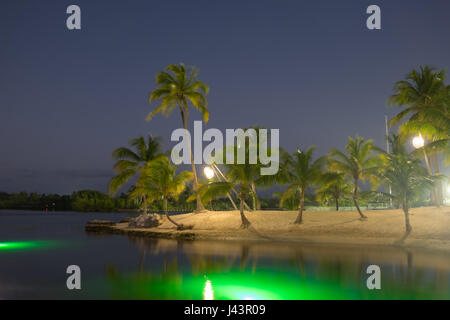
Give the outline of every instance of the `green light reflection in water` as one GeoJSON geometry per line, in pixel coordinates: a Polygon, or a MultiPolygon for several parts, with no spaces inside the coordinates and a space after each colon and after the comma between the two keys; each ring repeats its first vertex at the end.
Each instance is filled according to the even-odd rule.
{"type": "Polygon", "coordinates": [[[22,251],[29,250],[44,249],[56,247],[60,245],[60,243],[56,241],[8,241],[6,242],[0,242],[0,252],[5,251],[22,251]]]}
{"type": "Polygon", "coordinates": [[[224,272],[211,272],[200,274],[179,273],[173,272],[164,275],[156,273],[138,274],[134,273],[118,275],[109,278],[109,297],[115,299],[172,299],[215,300],[319,300],[327,299],[334,300],[384,299],[441,299],[442,295],[433,293],[425,288],[414,286],[402,286],[391,279],[386,279],[383,290],[369,290],[364,286],[359,286],[354,283],[345,284],[340,281],[318,279],[313,276],[302,277],[295,273],[287,270],[267,269],[262,268],[254,271],[248,270],[231,269],[224,272]]]}
{"type": "Polygon", "coordinates": [[[299,279],[295,274],[273,270],[259,270],[255,273],[250,271],[230,270],[225,273],[212,273],[207,275],[197,275],[185,274],[180,276],[175,274],[163,276],[133,275],[117,278],[110,282],[113,298],[126,299],[165,299],[224,300],[283,300],[306,299],[358,299],[357,291],[350,288],[346,288],[337,283],[320,282],[309,279],[299,279]]]}
{"type": "MultiPolygon", "coordinates": [[[[383,251],[372,251],[373,261],[379,264],[383,271],[381,290],[368,290],[366,283],[367,251],[358,252],[352,251],[348,257],[338,256],[328,249],[320,251],[315,247],[302,247],[302,252],[295,249],[286,250],[282,255],[273,254],[278,247],[264,246],[264,254],[260,259],[256,252],[250,255],[246,247],[233,244],[228,245],[226,253],[212,254],[224,249],[222,243],[219,247],[209,244],[183,243],[183,252],[187,258],[180,258],[168,250],[167,255],[163,256],[161,268],[158,263],[151,263],[148,268],[144,268],[146,247],[155,256],[161,255],[161,248],[155,244],[164,244],[171,249],[172,242],[155,241],[142,244],[143,250],[138,263],[138,271],[127,270],[123,272],[110,263],[105,266],[105,277],[98,277],[90,283],[92,297],[103,295],[111,299],[131,299],[242,300],[318,300],[325,299],[338,300],[381,299],[448,299],[450,295],[449,288],[450,274],[444,264],[414,265],[411,252],[392,250],[387,253],[383,251]],[[393,257],[397,258],[391,263],[393,257]]],[[[448,258],[439,255],[434,259],[440,263],[448,258]]],[[[422,257],[419,251],[416,261],[420,261],[422,257]]]]}

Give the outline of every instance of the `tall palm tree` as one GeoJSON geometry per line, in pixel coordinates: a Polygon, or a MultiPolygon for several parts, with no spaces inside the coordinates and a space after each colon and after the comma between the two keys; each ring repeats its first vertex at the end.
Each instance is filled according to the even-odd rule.
{"type": "Polygon", "coordinates": [[[357,201],[360,189],[359,182],[369,179],[374,183],[376,180],[376,172],[382,161],[382,157],[374,152],[378,150],[370,139],[366,141],[362,138],[357,136],[354,138],[348,137],[348,144],[345,146],[346,154],[336,149],[332,149],[330,156],[333,157],[330,162],[330,168],[343,173],[351,179],[353,186],[352,198],[355,206],[362,220],[367,218],[361,211],[357,201]]]}
{"type": "Polygon", "coordinates": [[[420,66],[418,70],[413,70],[405,76],[405,80],[397,81],[394,86],[394,94],[390,97],[389,102],[390,105],[398,106],[402,107],[405,106],[407,107],[390,120],[390,124],[393,125],[397,124],[402,120],[409,115],[413,117],[421,112],[425,108],[433,106],[441,96],[442,92],[445,88],[444,80],[445,78],[445,70],[437,72],[435,69],[428,66],[420,66]]]}
{"type": "Polygon", "coordinates": [[[302,223],[302,218],[304,207],[305,195],[308,187],[312,187],[318,184],[323,174],[322,169],[325,162],[324,156],[313,161],[312,155],[315,147],[311,147],[304,152],[299,149],[286,159],[285,167],[289,168],[287,177],[288,185],[286,190],[283,194],[280,200],[280,206],[283,206],[284,201],[295,194],[297,194],[299,198],[299,213],[294,223],[298,224],[302,223]]]}
{"type": "Polygon", "coordinates": [[[427,188],[431,188],[433,185],[433,180],[426,170],[421,164],[419,160],[406,153],[399,153],[397,154],[389,154],[386,159],[386,163],[383,170],[380,171],[382,179],[391,185],[392,193],[387,195],[398,201],[404,213],[405,221],[405,234],[403,238],[404,239],[409,235],[412,229],[409,218],[409,204],[414,198],[416,196],[421,193],[427,188]]]}
{"type": "MultiPolygon", "coordinates": [[[[434,174],[440,176],[440,171],[438,158],[438,154],[442,153],[444,158],[444,164],[450,165],[450,86],[447,86],[447,90],[444,90],[442,96],[435,98],[435,103],[423,109],[415,114],[407,121],[402,124],[399,129],[400,133],[404,135],[411,135],[419,133],[426,138],[427,142],[423,147],[416,150],[415,154],[419,157],[422,153],[424,154],[429,174],[433,174],[432,165],[434,168],[434,174]]],[[[434,197],[435,205],[440,206],[443,202],[443,197],[442,182],[436,183],[436,190],[431,191],[434,197]]]]}
{"type": "MultiPolygon", "coordinates": [[[[158,88],[151,92],[149,99],[150,104],[158,99],[159,105],[145,118],[148,122],[153,116],[159,113],[167,116],[172,112],[174,108],[178,107],[181,117],[183,128],[187,130],[187,124],[189,113],[189,104],[202,113],[204,123],[209,121],[209,112],[207,108],[207,101],[205,97],[209,91],[209,87],[205,84],[197,79],[198,73],[198,69],[194,67],[186,67],[182,62],[176,65],[174,64],[168,66],[165,71],[159,72],[156,77],[156,81],[158,88]]],[[[194,190],[198,190],[198,179],[193,157],[192,150],[190,150],[191,163],[194,180],[194,190]]],[[[197,212],[204,211],[205,209],[201,201],[200,196],[197,196],[197,212]]]]}
{"type": "MultiPolygon", "coordinates": [[[[432,142],[439,142],[424,148],[426,163],[429,173],[433,172],[432,167],[434,167],[435,174],[439,175],[439,165],[437,153],[444,150],[446,155],[450,154],[449,147],[449,128],[450,118],[449,106],[450,86],[446,86],[444,82],[445,78],[445,70],[438,71],[428,66],[424,67],[420,66],[419,70],[413,70],[407,75],[405,80],[396,82],[394,89],[394,93],[390,98],[390,104],[406,108],[389,121],[391,125],[397,124],[402,120],[409,116],[408,120],[400,127],[401,133],[414,134],[420,133],[426,137],[432,142]],[[427,160],[429,155],[432,161],[427,160]]],[[[435,202],[439,206],[442,202],[443,198],[442,191],[442,185],[438,183],[435,202]]]]}
{"type": "Polygon", "coordinates": [[[131,195],[133,197],[137,197],[144,196],[147,202],[151,203],[155,201],[162,201],[163,205],[164,213],[167,219],[177,227],[177,229],[185,229],[186,227],[174,221],[168,214],[167,200],[172,198],[176,200],[180,194],[184,191],[186,185],[193,177],[192,173],[188,171],[183,171],[176,175],[176,167],[171,165],[169,159],[164,156],[147,163],[143,169],[135,188],[131,195]]]}
{"type": "MultiPolygon", "coordinates": [[[[132,139],[128,142],[131,148],[124,147],[120,147],[114,150],[111,157],[115,160],[114,168],[116,175],[111,180],[109,184],[109,191],[110,195],[114,194],[128,181],[133,177],[140,175],[146,164],[162,155],[161,150],[161,139],[158,137],[154,137],[149,134],[146,141],[144,136],[132,139]]],[[[145,202],[144,200],[144,211],[146,211],[145,202]]]]}

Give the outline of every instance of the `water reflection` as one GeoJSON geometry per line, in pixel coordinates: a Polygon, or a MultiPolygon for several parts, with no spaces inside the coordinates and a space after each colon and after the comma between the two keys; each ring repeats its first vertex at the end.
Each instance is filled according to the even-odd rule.
{"type": "Polygon", "coordinates": [[[129,240],[138,248],[141,253],[134,272],[122,271],[110,264],[106,268],[107,280],[111,297],[117,299],[446,299],[450,297],[449,291],[450,255],[393,248],[372,248],[329,247],[322,245],[306,245],[279,243],[247,243],[203,241],[184,241],[136,238],[130,237],[129,240]],[[381,266],[381,290],[369,290],[366,286],[367,275],[366,270],[371,263],[381,266]]]}

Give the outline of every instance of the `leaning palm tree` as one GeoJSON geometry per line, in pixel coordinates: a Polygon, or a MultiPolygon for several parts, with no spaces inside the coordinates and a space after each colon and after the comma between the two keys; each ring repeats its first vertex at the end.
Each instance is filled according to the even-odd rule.
{"type": "MultiPolygon", "coordinates": [[[[177,106],[180,112],[183,128],[187,131],[187,124],[189,113],[189,104],[202,113],[204,123],[209,121],[209,112],[207,108],[207,102],[205,96],[209,91],[208,86],[202,82],[197,80],[198,73],[198,69],[194,67],[187,67],[182,63],[177,65],[171,64],[165,69],[168,71],[162,71],[157,74],[156,81],[158,88],[151,92],[149,99],[150,104],[158,99],[159,105],[145,118],[148,122],[153,116],[159,113],[168,116],[177,106]]],[[[194,190],[198,190],[198,179],[193,157],[192,150],[189,150],[190,154],[193,177],[194,177],[194,190]]],[[[198,195],[197,200],[197,212],[205,210],[200,198],[198,195]]]]}
{"type": "MultiPolygon", "coordinates": [[[[244,138],[241,137],[237,138],[238,144],[237,146],[230,145],[225,147],[216,154],[216,159],[222,159],[221,163],[225,162],[228,153],[233,151],[235,160],[238,156],[238,153],[243,152],[246,161],[250,162],[250,159],[254,156],[254,161],[246,167],[248,176],[251,178],[249,195],[252,202],[252,209],[255,211],[261,209],[261,202],[258,197],[256,187],[265,187],[270,186],[277,182],[276,179],[278,173],[274,175],[261,175],[261,169],[266,166],[262,164],[260,156],[260,149],[264,145],[269,156],[274,150],[267,145],[267,141],[270,137],[268,138],[263,135],[260,135],[260,130],[265,129],[257,126],[246,128],[242,130],[245,132],[244,138]]],[[[218,169],[217,165],[213,164],[213,167],[217,168],[220,175],[220,169],[218,169]]],[[[250,208],[244,201],[244,205],[250,210],[250,208]]],[[[236,192],[232,189],[234,193],[236,192]]]]}
{"type": "Polygon", "coordinates": [[[239,208],[241,220],[241,224],[240,228],[246,229],[250,227],[251,224],[245,215],[244,208],[245,201],[249,196],[251,192],[251,185],[254,180],[255,182],[255,171],[253,165],[247,163],[243,164],[238,164],[234,163],[225,165],[227,169],[226,174],[226,181],[220,182],[212,182],[206,185],[201,186],[197,192],[199,196],[206,200],[210,200],[222,196],[229,194],[232,189],[236,191],[236,195],[240,202],[239,208]]]}
{"type": "Polygon", "coordinates": [[[392,193],[386,195],[391,197],[398,202],[404,212],[405,222],[405,234],[403,238],[404,239],[409,235],[412,229],[409,218],[409,206],[411,201],[418,195],[422,193],[426,189],[432,188],[433,184],[433,179],[428,173],[426,169],[421,165],[419,160],[406,153],[400,153],[396,154],[388,154],[385,165],[383,170],[380,170],[382,179],[390,185],[392,189],[392,193]]]}
{"type": "MultiPolygon", "coordinates": [[[[145,137],[143,136],[129,140],[129,145],[133,148],[121,147],[114,150],[111,157],[116,160],[114,167],[116,174],[111,180],[109,184],[109,191],[110,195],[114,194],[128,181],[132,178],[140,175],[142,170],[146,164],[162,155],[161,150],[161,142],[159,137],[154,137],[149,134],[146,141],[145,137]]],[[[144,205],[144,210],[146,213],[145,201],[143,201],[144,205]]]]}
{"type": "Polygon", "coordinates": [[[362,220],[367,218],[361,211],[357,201],[360,189],[359,182],[369,179],[373,182],[376,182],[377,178],[375,174],[382,161],[382,157],[374,152],[379,150],[370,139],[365,142],[363,138],[357,136],[354,138],[348,137],[348,144],[345,146],[346,154],[336,149],[332,149],[330,156],[332,157],[330,161],[330,169],[345,173],[345,175],[351,179],[353,186],[352,198],[355,206],[362,220]]]}
{"type": "Polygon", "coordinates": [[[288,186],[286,190],[283,194],[280,200],[280,206],[282,206],[284,202],[295,194],[299,196],[299,213],[294,223],[298,224],[302,223],[302,219],[304,207],[305,196],[307,188],[312,187],[318,184],[323,174],[322,169],[325,162],[324,156],[313,161],[312,154],[315,148],[311,147],[304,152],[299,149],[286,159],[287,163],[284,165],[290,170],[287,178],[288,186]]]}
{"type": "Polygon", "coordinates": [[[233,186],[238,189],[237,194],[240,204],[241,228],[246,229],[250,227],[251,223],[246,217],[244,213],[244,202],[248,197],[251,191],[251,186],[253,181],[255,181],[255,175],[254,165],[248,164],[237,164],[227,165],[228,169],[227,174],[231,186],[233,186]]]}
{"type": "Polygon", "coordinates": [[[149,203],[156,201],[162,201],[163,205],[164,213],[167,219],[177,227],[177,229],[185,229],[186,227],[174,221],[168,214],[168,209],[167,205],[168,199],[172,198],[176,200],[180,194],[184,191],[186,185],[193,177],[192,173],[188,171],[183,171],[178,174],[175,173],[176,167],[171,165],[169,159],[166,157],[160,157],[146,164],[142,171],[142,173],[136,184],[135,190],[131,193],[130,197],[137,197],[144,196],[149,203]]]}

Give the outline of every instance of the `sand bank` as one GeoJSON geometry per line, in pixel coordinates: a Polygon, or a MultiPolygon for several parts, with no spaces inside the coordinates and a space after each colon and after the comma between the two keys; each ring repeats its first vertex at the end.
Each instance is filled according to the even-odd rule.
{"type": "Polygon", "coordinates": [[[450,252],[450,207],[437,208],[431,207],[411,208],[411,223],[413,230],[405,241],[398,243],[404,233],[404,218],[402,210],[368,210],[363,212],[369,219],[361,221],[356,211],[304,211],[303,224],[297,225],[292,224],[297,214],[297,211],[265,211],[245,212],[252,225],[248,231],[240,229],[240,216],[238,211],[210,211],[203,213],[191,213],[173,216],[174,220],[185,225],[192,225],[192,230],[177,231],[174,225],[165,220],[158,228],[141,229],[128,227],[125,222],[108,228],[110,232],[140,236],[181,239],[260,241],[317,243],[334,245],[381,246],[397,246],[438,250],[450,252]]]}

